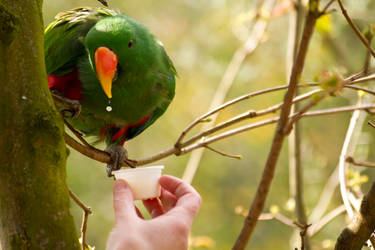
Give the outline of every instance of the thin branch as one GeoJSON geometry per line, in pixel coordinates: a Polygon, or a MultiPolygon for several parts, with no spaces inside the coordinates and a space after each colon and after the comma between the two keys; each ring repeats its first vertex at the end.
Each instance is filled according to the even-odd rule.
{"type": "MultiPolygon", "coordinates": [[[[368,74],[369,68],[370,70],[371,62],[371,54],[369,50],[365,51],[367,52],[365,57],[364,70],[363,69],[364,73],[364,74],[368,74]]],[[[367,41],[370,46],[373,38],[373,35],[369,33],[366,36],[367,41]]],[[[371,26],[370,29],[372,28],[371,26]]]]}
{"type": "Polygon", "coordinates": [[[352,80],[350,84],[356,84],[365,82],[370,81],[371,81],[375,80],[375,74],[372,74],[364,77],[362,77],[352,80]]]}
{"type": "Polygon", "coordinates": [[[69,194],[70,196],[75,202],[83,211],[83,218],[81,227],[81,231],[82,235],[81,234],[82,244],[82,250],[86,250],[88,247],[87,243],[86,242],[86,235],[88,216],[93,213],[92,212],[91,208],[85,205],[69,188],[69,194]]]}
{"type": "Polygon", "coordinates": [[[299,228],[294,220],[290,219],[283,215],[279,213],[263,213],[259,216],[259,220],[272,220],[274,219],[279,221],[285,225],[294,228],[299,228]]]}
{"type": "MultiPolygon", "coordinates": [[[[303,224],[307,224],[305,209],[303,198],[303,170],[301,156],[301,128],[299,123],[297,122],[291,132],[288,139],[289,159],[289,184],[290,196],[295,200],[295,214],[299,223],[303,224]]],[[[290,80],[290,75],[292,67],[297,55],[303,17],[303,8],[301,0],[299,0],[294,2],[295,10],[290,13],[290,23],[289,28],[287,57],[286,59],[287,71],[286,78],[290,80]]],[[[292,107],[291,114],[300,109],[299,103],[295,103],[292,107]]],[[[305,243],[307,250],[311,249],[309,237],[305,236],[305,243]]],[[[293,242],[297,242],[295,240],[299,230],[294,230],[291,240],[293,242]]],[[[299,90],[298,88],[295,95],[299,95],[299,90]]]]}
{"type": "MultiPolygon", "coordinates": [[[[262,116],[267,114],[274,113],[280,109],[282,108],[283,103],[279,103],[279,104],[274,105],[265,109],[257,111],[252,110],[248,111],[230,119],[215,126],[207,130],[203,131],[187,140],[181,144],[182,147],[190,144],[200,139],[205,136],[209,135],[217,131],[221,130],[246,119],[248,119],[262,116]]],[[[297,103],[301,101],[305,100],[309,98],[315,94],[324,91],[320,89],[318,89],[306,93],[296,97],[293,99],[293,103],[297,103]]]]}
{"type": "Polygon", "coordinates": [[[312,100],[299,110],[289,121],[286,125],[284,129],[284,132],[286,135],[289,134],[295,123],[302,118],[303,115],[311,108],[319,103],[323,98],[327,96],[328,95],[325,95],[320,98],[315,100],[312,100]]]}
{"type": "MultiPolygon", "coordinates": [[[[206,138],[203,141],[187,146],[181,150],[181,154],[187,153],[195,149],[203,146],[234,135],[250,130],[278,122],[280,117],[275,117],[255,123],[237,128],[224,132],[218,135],[206,138]]],[[[375,103],[374,105],[352,106],[341,107],[322,110],[319,110],[307,112],[301,115],[301,118],[318,116],[335,114],[339,113],[352,111],[357,110],[366,110],[375,108],[375,103]]],[[[298,115],[298,113],[296,113],[292,115],[289,117],[292,118],[298,115]]],[[[142,160],[137,160],[138,164],[142,160]]]]}
{"type": "Polygon", "coordinates": [[[314,236],[317,233],[330,222],[335,218],[341,214],[346,211],[345,206],[343,205],[340,206],[334,209],[328,213],[317,222],[312,224],[308,233],[310,237],[314,236]]]}
{"type": "Polygon", "coordinates": [[[375,52],[372,48],[368,41],[359,30],[353,22],[347,12],[343,5],[341,0],[337,0],[338,2],[343,15],[350,26],[354,31],[363,44],[365,45],[368,50],[369,50],[373,57],[375,57],[375,52]]]}
{"type": "Polygon", "coordinates": [[[318,15],[319,0],[309,0],[309,10],[306,19],[305,25],[299,50],[294,64],[293,65],[292,71],[289,83],[289,87],[285,96],[283,105],[270,152],[267,159],[262,177],[248,215],[245,220],[243,227],[239,236],[237,239],[233,249],[244,249],[248,242],[257,223],[259,216],[263,210],[267,195],[274,175],[275,169],[284,139],[285,135],[284,130],[288,120],[292,104],[292,101],[301,75],[303,70],[309,43],[313,34],[314,28],[318,15]]]}
{"type": "Polygon", "coordinates": [[[188,132],[203,120],[212,115],[230,106],[247,99],[260,95],[273,92],[276,91],[286,89],[288,88],[288,85],[283,85],[275,87],[274,87],[252,92],[236,98],[225,103],[220,105],[194,120],[191,124],[188,125],[180,135],[176,142],[176,146],[177,145],[181,144],[182,141],[188,132]]]}
{"type": "MultiPolygon", "coordinates": [[[[252,53],[253,53],[258,46],[263,40],[265,33],[271,20],[272,19],[267,19],[261,18],[260,14],[263,9],[264,5],[269,5],[272,9],[274,4],[275,0],[268,0],[265,2],[262,1],[261,5],[262,7],[258,6],[258,13],[256,16],[256,20],[252,28],[252,31],[246,42],[240,47],[236,51],[233,56],[229,64],[217,89],[210,105],[210,110],[222,104],[238,73],[244,60],[252,53]]],[[[192,180],[198,167],[201,158],[203,154],[203,150],[197,150],[191,155],[188,163],[186,167],[182,178],[187,182],[190,183],[192,180]]],[[[209,128],[210,124],[214,124],[218,115],[213,115],[211,123],[207,123],[203,125],[202,130],[209,128]]],[[[176,142],[175,146],[179,148],[179,144],[182,140],[185,134],[181,134],[180,138],[176,142]]]]}
{"type": "Polygon", "coordinates": [[[346,158],[346,162],[351,163],[353,165],[357,166],[368,167],[372,168],[375,167],[375,163],[373,162],[359,161],[354,159],[353,157],[349,156],[346,158]]]}
{"type": "Polygon", "coordinates": [[[330,0],[323,9],[322,12],[322,14],[326,14],[328,9],[335,0],[330,0]]]}
{"type": "MultiPolygon", "coordinates": [[[[216,136],[210,137],[205,139],[199,143],[191,144],[193,145],[185,146],[182,150],[175,147],[171,147],[153,155],[134,160],[132,160],[135,166],[140,166],[154,162],[174,154],[182,155],[190,152],[198,148],[223,139],[240,133],[267,125],[276,123],[279,119],[279,117],[276,117],[234,129],[224,132],[216,136]]],[[[93,148],[89,148],[81,144],[75,140],[67,134],[65,134],[65,140],[68,145],[76,150],[81,153],[92,159],[96,160],[103,163],[109,163],[110,157],[108,153],[104,151],[93,148]]],[[[356,110],[367,110],[375,108],[375,103],[374,105],[352,106],[341,107],[322,110],[311,111],[306,113],[302,115],[302,118],[307,117],[321,116],[353,111],[356,110]]],[[[297,114],[293,114],[292,117],[297,114]]],[[[128,166],[125,163],[124,166],[128,166]]]]}
{"type": "Polygon", "coordinates": [[[243,158],[242,155],[238,155],[230,154],[217,150],[207,145],[204,146],[204,147],[210,150],[223,156],[232,158],[240,160],[243,158]]]}
{"type": "MultiPolygon", "coordinates": [[[[329,204],[335,190],[335,189],[339,183],[339,164],[332,173],[326,183],[322,193],[320,197],[319,201],[313,210],[308,220],[315,223],[321,219],[329,204]]],[[[354,152],[354,148],[357,143],[359,139],[360,131],[366,118],[366,114],[362,112],[361,117],[356,126],[356,132],[351,140],[350,150],[348,150],[348,154],[352,154],[354,152]]],[[[370,81],[374,79],[374,75],[364,76],[365,72],[363,70],[362,72],[355,74],[352,76],[345,79],[349,83],[343,87],[353,86],[350,84],[355,84],[360,83],[364,81],[370,81]]],[[[370,103],[372,98],[365,97],[363,101],[366,103],[370,103]]],[[[364,108],[365,111],[369,112],[369,109],[364,108]]]]}
{"type": "Polygon", "coordinates": [[[303,224],[297,221],[294,221],[290,219],[279,213],[263,213],[259,216],[259,220],[270,220],[274,219],[279,221],[285,225],[286,225],[293,228],[298,229],[300,230],[301,244],[301,250],[303,250],[305,249],[306,241],[306,236],[308,236],[307,231],[307,229],[312,225],[310,224],[303,224]]]}
{"type": "Polygon", "coordinates": [[[64,119],[64,123],[75,136],[87,147],[91,148],[95,148],[91,145],[83,138],[81,133],[76,130],[64,119]]]}
{"type": "MultiPolygon", "coordinates": [[[[347,131],[342,149],[340,154],[339,163],[339,175],[340,191],[343,202],[346,208],[346,210],[350,218],[352,219],[354,215],[354,212],[348,199],[348,191],[346,183],[346,174],[345,165],[346,161],[345,161],[355,129],[360,116],[360,111],[356,110],[353,114],[347,131]]],[[[359,106],[361,102],[361,99],[359,99],[357,105],[359,106]]]]}
{"type": "MultiPolygon", "coordinates": [[[[188,125],[180,135],[175,144],[179,146],[176,147],[181,147],[198,139],[202,136],[208,135],[204,132],[201,132],[199,137],[195,136],[183,143],[181,142],[188,132],[203,120],[216,113],[223,110],[228,107],[235,104],[253,97],[273,92],[282,90],[287,89],[289,85],[283,85],[275,87],[269,88],[253,92],[243,95],[227,102],[213,109],[194,120],[191,124],[188,125]]],[[[369,93],[373,94],[373,91],[363,88],[352,86],[354,84],[375,80],[375,73],[369,76],[363,77],[359,77],[364,73],[361,72],[348,77],[344,80],[348,83],[343,88],[349,88],[357,90],[362,90],[369,93]]],[[[282,103],[280,103],[262,111],[258,111],[257,116],[259,113],[266,114],[273,112],[282,107],[282,103]]],[[[302,95],[293,100],[293,103],[303,100],[309,97],[313,94],[320,91],[321,90],[314,90],[315,92],[309,92],[302,95]]],[[[306,83],[302,83],[298,85],[298,88],[305,87],[315,87],[321,84],[318,82],[310,82],[306,83]]],[[[252,111],[249,111],[236,117],[240,118],[236,121],[241,121],[241,116],[245,116],[242,118],[248,118],[256,114],[252,113],[252,111]]],[[[228,124],[233,124],[235,121],[229,122],[231,120],[228,120],[228,124]]],[[[206,130],[211,132],[215,127],[206,130]]]]}
{"type": "Polygon", "coordinates": [[[339,182],[338,179],[338,165],[329,177],[327,182],[326,182],[322,192],[320,196],[320,198],[309,217],[309,221],[313,223],[313,226],[317,221],[321,220],[322,217],[327,209],[335,190],[339,182]]]}
{"type": "Polygon", "coordinates": [[[109,153],[106,152],[95,148],[93,147],[87,147],[81,144],[74,139],[69,135],[66,132],[65,134],[65,141],[68,145],[76,150],[82,154],[85,155],[90,158],[103,163],[109,163],[110,161],[110,157],[109,153]]]}
{"type": "Polygon", "coordinates": [[[352,89],[357,90],[358,90],[368,93],[372,95],[375,95],[375,91],[365,88],[357,86],[349,85],[347,85],[343,87],[352,89]]]}

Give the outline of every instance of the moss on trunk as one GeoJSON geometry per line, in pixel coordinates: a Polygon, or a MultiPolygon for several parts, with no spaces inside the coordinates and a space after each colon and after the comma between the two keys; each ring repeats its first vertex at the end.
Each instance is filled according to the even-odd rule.
{"type": "Polygon", "coordinates": [[[63,124],[61,118],[55,109],[47,86],[43,50],[43,25],[41,11],[42,0],[0,0],[0,66],[0,239],[3,249],[80,249],[73,219],[69,211],[70,203],[68,189],[66,183],[66,149],[63,137],[63,124]]]}

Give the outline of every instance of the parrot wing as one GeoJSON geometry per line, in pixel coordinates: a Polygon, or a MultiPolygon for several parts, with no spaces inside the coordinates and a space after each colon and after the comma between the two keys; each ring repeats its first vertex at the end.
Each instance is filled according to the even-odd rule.
{"type": "Polygon", "coordinates": [[[87,33],[96,22],[105,17],[119,14],[118,12],[104,8],[77,8],[72,10],[59,13],[55,18],[56,20],[48,25],[45,30],[45,42],[44,47],[47,73],[59,76],[65,75],[73,71],[77,66],[78,58],[86,53],[83,41],[87,33]]]}
{"type": "Polygon", "coordinates": [[[137,126],[129,128],[127,135],[127,139],[131,139],[138,135],[155,122],[166,110],[174,97],[175,91],[175,76],[178,74],[171,60],[165,51],[163,45],[159,42],[162,57],[161,62],[166,69],[163,73],[159,72],[153,74],[152,79],[157,82],[155,89],[155,91],[159,91],[162,97],[161,101],[154,111],[152,113],[148,120],[144,124],[137,126]]]}

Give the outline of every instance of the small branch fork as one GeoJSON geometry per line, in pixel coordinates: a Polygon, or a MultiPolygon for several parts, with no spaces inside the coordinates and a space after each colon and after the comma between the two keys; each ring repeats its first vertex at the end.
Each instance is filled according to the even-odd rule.
{"type": "Polygon", "coordinates": [[[88,247],[87,243],[86,242],[86,235],[88,216],[93,213],[92,212],[91,208],[86,206],[69,188],[69,194],[70,196],[81,209],[82,207],[83,213],[83,218],[82,222],[81,229],[82,250],[86,250],[88,247]]]}

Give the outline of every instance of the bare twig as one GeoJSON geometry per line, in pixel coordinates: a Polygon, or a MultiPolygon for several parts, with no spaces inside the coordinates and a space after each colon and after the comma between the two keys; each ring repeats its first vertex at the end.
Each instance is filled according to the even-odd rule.
{"type": "Polygon", "coordinates": [[[372,48],[368,41],[359,30],[353,22],[347,12],[343,5],[341,0],[337,0],[343,15],[350,26],[354,31],[360,40],[366,47],[369,50],[373,57],[375,57],[375,52],[372,48]]]}
{"type": "Polygon", "coordinates": [[[65,134],[65,141],[68,145],[76,150],[82,154],[87,156],[88,157],[103,163],[109,163],[110,159],[110,157],[109,153],[106,152],[95,148],[93,147],[87,147],[81,144],[75,140],[69,135],[66,132],[65,134]]]}
{"type": "MultiPolygon", "coordinates": [[[[354,214],[353,210],[348,199],[348,192],[346,182],[345,160],[348,153],[348,151],[356,126],[357,123],[359,119],[360,111],[356,110],[354,112],[350,121],[349,127],[347,131],[342,149],[340,156],[339,165],[339,179],[341,196],[347,212],[350,218],[353,218],[354,214]]],[[[358,106],[361,104],[361,100],[360,98],[357,104],[358,106]]]]}
{"type": "Polygon", "coordinates": [[[353,165],[365,167],[375,167],[375,163],[373,162],[359,161],[354,159],[353,157],[349,156],[346,158],[346,162],[351,163],[353,165]]]}
{"type": "Polygon", "coordinates": [[[339,215],[346,211],[344,205],[342,205],[334,209],[328,213],[317,222],[312,224],[308,233],[310,237],[311,237],[317,233],[325,226],[335,218],[339,215]]]}
{"type": "Polygon", "coordinates": [[[347,85],[343,87],[352,89],[356,90],[359,90],[370,94],[375,95],[375,91],[365,88],[357,86],[349,85],[347,85]]]}
{"type": "MultiPolygon", "coordinates": [[[[363,69],[365,75],[368,74],[369,68],[370,70],[371,62],[371,53],[368,49],[365,57],[364,71],[363,69]]],[[[370,32],[366,35],[365,36],[367,40],[369,45],[371,45],[371,42],[373,38],[373,36],[370,32]]],[[[370,29],[372,28],[371,26],[370,29]]]]}
{"type": "Polygon", "coordinates": [[[83,218],[81,227],[81,231],[82,235],[81,234],[82,244],[82,250],[86,250],[88,246],[86,242],[86,234],[88,217],[92,212],[91,208],[86,206],[69,188],[69,194],[70,196],[81,209],[82,207],[83,213],[83,218]]]}
{"type": "MultiPolygon", "coordinates": [[[[211,134],[222,129],[226,128],[230,126],[246,119],[249,119],[262,116],[267,114],[274,113],[280,109],[282,108],[283,103],[279,103],[279,104],[274,105],[265,109],[257,111],[252,110],[248,111],[230,119],[215,126],[209,129],[199,133],[181,144],[182,147],[190,144],[198,140],[203,137],[211,134]]],[[[324,91],[320,89],[316,89],[316,90],[311,91],[296,97],[293,99],[293,103],[297,103],[301,101],[305,100],[309,98],[315,94],[324,91]]]]}
{"type": "Polygon", "coordinates": [[[64,119],[64,123],[75,136],[87,147],[91,148],[95,148],[92,146],[83,138],[81,133],[76,130],[64,119]]]}
{"type": "MultiPolygon", "coordinates": [[[[153,155],[130,161],[136,166],[140,166],[151,163],[169,156],[175,154],[180,154],[182,155],[190,152],[198,148],[234,135],[250,130],[261,127],[267,125],[276,123],[279,119],[279,117],[276,117],[265,120],[241,127],[224,132],[216,136],[206,138],[202,141],[191,145],[186,145],[183,149],[179,149],[175,147],[171,147],[153,155]]],[[[67,134],[65,134],[65,140],[67,144],[79,152],[87,156],[88,157],[103,163],[109,163],[110,157],[108,153],[104,151],[93,148],[89,148],[83,145],[76,141],[70,136],[67,134]]],[[[375,108],[375,103],[374,105],[350,106],[320,110],[313,111],[307,112],[302,115],[302,118],[307,117],[311,117],[318,116],[335,114],[344,112],[348,112],[356,110],[367,110],[375,108]]],[[[293,114],[292,117],[297,114],[293,114]]],[[[125,163],[124,166],[128,166],[125,163]]]]}
{"type": "MultiPolygon", "coordinates": [[[[314,223],[320,220],[329,205],[330,201],[335,189],[339,183],[339,164],[332,173],[328,179],[321,195],[319,201],[313,210],[308,220],[314,223]]],[[[374,80],[374,75],[366,76],[363,77],[364,72],[355,74],[354,75],[345,79],[349,83],[343,87],[352,86],[352,84],[356,84],[365,81],[369,81],[374,80]]],[[[356,132],[351,140],[351,145],[349,151],[348,149],[348,154],[352,154],[354,152],[354,148],[358,141],[360,133],[357,131],[360,131],[363,125],[366,115],[365,113],[362,113],[360,120],[357,123],[356,128],[357,132],[356,132]]],[[[364,102],[369,103],[372,98],[364,98],[364,102]]],[[[366,108],[365,108],[366,111],[371,110],[366,108]]],[[[368,105],[368,104],[361,106],[363,107],[368,105]]],[[[350,107],[355,109],[355,106],[350,107]]]]}
{"type": "Polygon", "coordinates": [[[285,96],[283,105],[270,152],[267,159],[262,177],[248,215],[245,220],[243,227],[239,236],[237,239],[233,249],[244,249],[246,246],[257,223],[259,215],[260,215],[263,209],[265,202],[274,174],[276,165],[281,149],[285,135],[284,130],[288,120],[293,99],[299,79],[303,70],[304,64],[309,43],[312,36],[315,24],[319,13],[318,8],[319,4],[319,0],[309,0],[309,10],[307,15],[304,29],[301,42],[294,65],[293,66],[289,83],[289,87],[285,96]]]}
{"type": "Polygon", "coordinates": [[[208,112],[194,120],[191,124],[188,125],[180,135],[176,142],[177,145],[181,145],[182,141],[188,132],[203,120],[212,115],[230,106],[247,99],[260,95],[273,92],[276,91],[286,89],[288,88],[288,85],[282,85],[280,86],[274,87],[252,92],[236,98],[218,106],[214,108],[208,112]]]}
{"type": "Polygon", "coordinates": [[[354,79],[353,81],[352,79],[350,84],[356,84],[365,82],[370,81],[371,81],[375,80],[375,74],[371,74],[371,75],[366,76],[354,79]]]}
{"type": "MultiPolygon", "coordinates": [[[[258,112],[249,111],[225,122],[227,123],[218,125],[198,134],[183,143],[182,140],[190,130],[198,124],[203,120],[216,113],[223,110],[228,107],[244,100],[257,96],[273,92],[282,90],[287,89],[289,85],[283,85],[275,87],[269,88],[253,92],[243,95],[227,102],[213,109],[201,116],[196,119],[184,129],[184,130],[180,135],[175,144],[181,147],[194,141],[201,138],[202,136],[206,136],[208,131],[213,132],[220,130],[222,126],[226,127],[245,119],[274,112],[282,107],[282,103],[273,106],[258,112]]],[[[368,76],[360,78],[362,72],[346,78],[345,80],[347,83],[343,88],[349,88],[357,90],[361,90],[372,94],[374,92],[364,88],[353,86],[353,84],[365,82],[370,81],[375,79],[375,74],[368,76]]],[[[323,90],[314,90],[304,94],[297,97],[293,100],[293,104],[311,97],[314,94],[323,90]]],[[[308,83],[303,83],[298,85],[298,87],[312,87],[319,86],[320,83],[316,82],[312,82],[308,83]]]]}
{"type": "Polygon", "coordinates": [[[299,228],[297,225],[294,220],[290,219],[283,215],[279,213],[263,213],[259,216],[259,220],[270,220],[274,219],[279,221],[285,225],[286,225],[293,228],[299,228]]]}
{"type": "Polygon", "coordinates": [[[322,12],[322,14],[326,14],[328,9],[335,0],[330,0],[323,9],[322,12]]]}
{"type": "MultiPolygon", "coordinates": [[[[252,32],[245,43],[237,49],[232,58],[215,93],[210,106],[210,110],[222,104],[238,73],[244,60],[255,50],[262,41],[265,33],[267,29],[269,23],[271,19],[260,18],[260,11],[262,11],[264,5],[274,6],[274,0],[267,0],[266,2],[262,1],[258,7],[258,12],[255,23],[254,23],[252,32]]],[[[198,167],[201,158],[203,154],[203,149],[195,151],[191,156],[188,163],[186,167],[182,178],[187,182],[190,183],[192,180],[198,167]]],[[[218,115],[214,115],[211,119],[211,123],[207,123],[202,126],[202,131],[207,129],[210,125],[215,123],[217,116],[218,115]]],[[[181,142],[185,134],[184,132],[177,141],[175,146],[179,148],[181,142]]],[[[194,126],[193,124],[190,129],[194,126]]]]}
{"type": "Polygon", "coordinates": [[[323,98],[327,96],[327,94],[318,99],[312,100],[303,107],[292,117],[286,125],[284,129],[284,132],[286,135],[290,133],[290,132],[293,127],[294,123],[295,123],[302,118],[303,114],[305,114],[309,109],[318,104],[323,98]]]}
{"type": "MultiPolygon", "coordinates": [[[[300,125],[297,121],[293,127],[288,139],[289,159],[289,184],[290,196],[295,200],[295,214],[299,223],[303,224],[307,224],[307,221],[303,199],[303,171],[301,157],[301,132],[300,125]]],[[[302,25],[303,17],[303,8],[301,0],[295,1],[294,0],[295,10],[290,13],[290,22],[289,27],[287,58],[286,57],[287,73],[286,78],[289,79],[293,64],[296,58],[302,25]]],[[[311,249],[309,237],[307,235],[304,239],[307,250],[311,249]]],[[[291,114],[300,109],[299,103],[295,103],[292,107],[291,114]]],[[[299,230],[295,229],[292,238],[291,242],[296,242],[297,235],[299,230]]],[[[297,96],[300,90],[296,90],[296,94],[297,96]]]]}
{"type": "Polygon", "coordinates": [[[223,156],[224,156],[240,160],[243,158],[241,155],[235,155],[226,153],[215,149],[207,145],[204,146],[204,147],[210,150],[223,156]]]}

